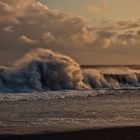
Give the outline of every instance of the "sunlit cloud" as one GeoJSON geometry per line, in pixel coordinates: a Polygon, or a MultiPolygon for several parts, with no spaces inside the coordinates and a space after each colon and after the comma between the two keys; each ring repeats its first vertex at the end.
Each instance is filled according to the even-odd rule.
{"type": "Polygon", "coordinates": [[[140,19],[136,19],[138,20],[131,20],[123,21],[119,21],[117,22],[118,28],[123,29],[130,29],[139,28],[140,26],[140,19]]]}
{"type": "Polygon", "coordinates": [[[7,26],[3,28],[3,32],[4,31],[8,33],[12,33],[13,31],[14,33],[13,28],[12,26],[7,26]]]}
{"type": "MultiPolygon", "coordinates": [[[[109,22],[105,22],[103,27],[97,28],[95,25],[89,26],[88,22],[82,18],[78,16],[70,15],[72,14],[63,11],[50,8],[46,4],[39,1],[31,0],[12,0],[10,1],[0,0],[0,45],[2,49],[1,54],[5,54],[2,51],[10,51],[10,54],[12,54],[11,52],[18,49],[23,53],[23,50],[27,51],[35,47],[48,48],[52,48],[66,53],[77,57],[81,57],[82,51],[88,54],[87,58],[91,61],[91,56],[97,52],[101,52],[106,51],[105,53],[112,54],[112,52],[119,54],[123,53],[138,52],[140,44],[140,32],[139,34],[140,21],[139,19],[135,20],[130,20],[118,21],[111,24],[109,22]]],[[[97,12],[102,12],[107,11],[107,1],[105,0],[96,5],[93,5],[93,9],[97,12]]]]}
{"type": "Polygon", "coordinates": [[[20,41],[24,43],[31,44],[38,44],[40,42],[36,40],[34,40],[24,35],[23,35],[19,38],[19,42],[20,41]]]}
{"type": "MultiPolygon", "coordinates": [[[[124,32],[119,33],[117,30],[122,30],[135,28],[140,26],[140,20],[132,21],[119,21],[110,27],[97,29],[93,26],[94,27],[89,27],[88,23],[80,17],[74,16],[70,14],[54,9],[50,9],[47,5],[38,1],[32,0],[28,0],[28,2],[21,0],[13,0],[9,2],[6,2],[2,0],[0,2],[1,7],[3,4],[3,8],[0,10],[2,14],[0,22],[3,26],[3,35],[9,33],[14,37],[13,42],[19,44],[19,40],[22,46],[29,45],[33,46],[35,45],[39,47],[52,47],[52,46],[56,48],[61,47],[67,48],[68,50],[74,47],[81,48],[79,47],[89,48],[87,47],[100,48],[109,48],[113,46],[114,47],[115,42],[128,42],[128,44],[132,41],[132,45],[135,44],[135,41],[138,42],[137,34],[135,34],[135,39],[130,38],[132,33],[128,33],[131,35],[128,35],[124,32]],[[15,12],[16,9],[19,12],[15,12]],[[128,41],[121,41],[126,40],[128,41]],[[8,18],[8,23],[7,21],[8,18]]],[[[98,10],[103,11],[107,9],[107,0],[102,0],[99,4],[95,5],[93,9],[96,7],[98,10]]],[[[7,42],[7,38],[4,40],[2,40],[7,42]]],[[[127,43],[122,43],[126,45],[127,43]]],[[[106,25],[107,27],[107,22],[106,25]]]]}
{"type": "Polygon", "coordinates": [[[82,18],[75,16],[73,16],[67,13],[52,9],[48,8],[47,5],[37,1],[30,0],[26,3],[21,0],[17,0],[16,4],[16,0],[12,1],[14,2],[9,3],[5,2],[1,2],[5,7],[4,9],[0,9],[1,13],[3,12],[2,16],[3,18],[4,19],[0,21],[0,23],[5,23],[5,25],[2,29],[6,32],[11,32],[11,34],[14,30],[15,37],[19,39],[13,41],[15,41],[15,42],[20,40],[20,41],[25,43],[25,42],[32,45],[36,44],[41,41],[41,44],[37,44],[42,46],[43,47],[48,46],[48,47],[52,45],[53,44],[56,46],[67,47],[71,46],[70,47],[74,46],[76,47],[80,46],[82,47],[87,46],[93,42],[95,38],[95,33],[89,28],[87,23],[82,18]],[[5,11],[6,7],[6,6],[10,7],[6,13],[5,11]],[[22,3],[22,5],[18,4],[22,3]]]}
{"type": "Polygon", "coordinates": [[[99,3],[90,5],[88,6],[88,10],[93,13],[103,13],[107,11],[108,5],[108,1],[106,0],[101,0],[99,3]]]}

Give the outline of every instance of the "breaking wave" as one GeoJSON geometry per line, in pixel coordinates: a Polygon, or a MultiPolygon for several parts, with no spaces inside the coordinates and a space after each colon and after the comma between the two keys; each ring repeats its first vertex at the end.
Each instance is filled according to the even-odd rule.
{"type": "Polygon", "coordinates": [[[92,88],[120,88],[140,87],[140,71],[128,68],[104,68],[100,69],[89,69],[83,70],[84,79],[84,83],[85,83],[91,87],[92,88]]]}
{"type": "Polygon", "coordinates": [[[71,58],[67,56],[52,52],[51,50],[45,49],[38,49],[28,53],[27,55],[11,67],[7,67],[1,66],[0,69],[0,92],[32,92],[39,91],[39,92],[51,90],[72,90],[74,89],[79,90],[84,89],[106,88],[110,88],[133,87],[140,87],[140,70],[136,70],[128,68],[103,68],[83,69],[71,58]]]}
{"type": "Polygon", "coordinates": [[[24,58],[19,61],[12,67],[11,68],[3,67],[0,68],[0,91],[3,92],[21,92],[40,91],[53,90],[74,89],[83,89],[87,88],[86,84],[83,83],[83,76],[81,70],[79,66],[74,60],[67,56],[52,52],[51,50],[43,49],[38,49],[28,53],[24,58]]]}

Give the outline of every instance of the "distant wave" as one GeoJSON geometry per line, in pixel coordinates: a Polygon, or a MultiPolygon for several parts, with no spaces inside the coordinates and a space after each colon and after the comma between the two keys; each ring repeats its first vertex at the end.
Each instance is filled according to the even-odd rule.
{"type": "Polygon", "coordinates": [[[107,88],[133,87],[140,87],[140,70],[136,70],[128,68],[111,68],[81,69],[79,65],[71,58],[67,56],[52,52],[51,50],[43,49],[38,49],[28,53],[26,56],[19,61],[12,67],[7,67],[1,66],[0,69],[0,92],[32,92],[37,91],[60,90],[70,90],[77,89],[75,90],[84,89],[107,88]]]}
{"type": "Polygon", "coordinates": [[[140,71],[138,70],[131,69],[126,67],[121,67],[123,68],[112,68],[88,69],[83,70],[84,79],[84,83],[85,83],[91,87],[92,88],[118,88],[140,87],[140,71]]]}

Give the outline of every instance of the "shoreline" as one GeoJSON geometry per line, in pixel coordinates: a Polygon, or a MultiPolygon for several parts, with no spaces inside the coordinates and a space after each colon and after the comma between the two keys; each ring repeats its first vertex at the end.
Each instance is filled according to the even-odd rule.
{"type": "Polygon", "coordinates": [[[101,128],[95,129],[89,129],[73,131],[59,132],[50,133],[44,132],[37,134],[18,135],[0,135],[0,139],[3,140],[9,140],[14,139],[23,140],[27,139],[34,140],[140,140],[140,126],[129,126],[127,127],[119,127],[105,128],[99,129],[101,128]]]}

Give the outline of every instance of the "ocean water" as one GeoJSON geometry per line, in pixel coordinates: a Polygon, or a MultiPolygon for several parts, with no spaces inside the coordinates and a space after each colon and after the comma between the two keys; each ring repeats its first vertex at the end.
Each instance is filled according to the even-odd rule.
{"type": "Polygon", "coordinates": [[[53,132],[59,132],[63,131],[84,129],[97,128],[112,127],[117,126],[121,127],[122,126],[136,126],[140,125],[140,91],[135,89],[131,90],[118,90],[109,90],[87,90],[79,91],[75,90],[69,91],[51,91],[43,93],[35,92],[37,93],[19,93],[13,94],[6,93],[0,94],[0,134],[18,134],[37,133],[44,132],[48,133],[53,132]]]}
{"type": "Polygon", "coordinates": [[[124,88],[108,89],[102,89],[86,90],[65,90],[53,91],[41,92],[37,92],[21,93],[0,93],[0,101],[10,101],[27,100],[27,101],[34,100],[53,100],[57,99],[74,98],[87,98],[99,96],[103,96],[111,95],[115,96],[116,94],[121,95],[123,93],[127,93],[127,91],[130,95],[130,93],[134,94],[133,93],[132,91],[137,92],[139,91],[139,88],[135,87],[126,87],[124,88]]]}
{"type": "Polygon", "coordinates": [[[69,90],[55,91],[39,92],[20,93],[0,93],[0,101],[9,101],[26,100],[53,100],[57,99],[74,98],[83,98],[94,97],[98,95],[100,95],[113,94],[112,90],[102,89],[98,90],[69,90]]]}
{"type": "Polygon", "coordinates": [[[22,59],[11,67],[0,66],[0,134],[17,134],[62,131],[90,128],[97,128],[119,126],[140,125],[140,67],[136,66],[132,67],[126,66],[122,66],[116,67],[112,66],[106,67],[107,66],[93,67],[82,67],[71,58],[67,56],[52,52],[52,51],[44,49],[37,49],[37,50],[30,52],[22,59]]]}

